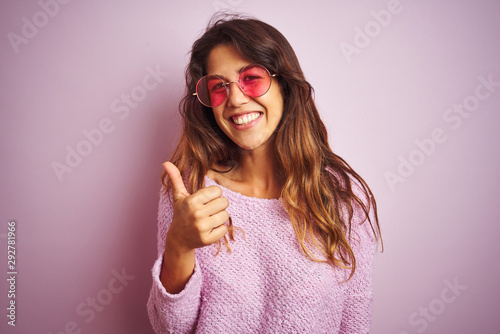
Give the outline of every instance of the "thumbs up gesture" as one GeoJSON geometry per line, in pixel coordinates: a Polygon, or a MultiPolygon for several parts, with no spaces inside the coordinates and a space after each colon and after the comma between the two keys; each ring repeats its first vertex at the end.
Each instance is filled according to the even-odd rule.
{"type": "Polygon", "coordinates": [[[212,244],[222,238],[227,232],[227,227],[224,223],[229,219],[229,215],[226,210],[229,205],[229,201],[223,197],[221,188],[217,186],[212,186],[198,190],[195,194],[190,194],[185,187],[179,171],[175,165],[169,162],[163,164],[172,185],[173,203],[173,218],[167,236],[166,242],[175,248],[180,252],[186,253],[198,248],[212,244]]]}

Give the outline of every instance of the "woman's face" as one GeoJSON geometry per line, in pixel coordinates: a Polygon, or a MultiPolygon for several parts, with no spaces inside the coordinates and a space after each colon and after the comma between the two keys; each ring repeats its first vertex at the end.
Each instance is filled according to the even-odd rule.
{"type": "MultiPolygon", "coordinates": [[[[283,111],[283,97],[277,80],[272,76],[271,88],[262,97],[250,97],[244,94],[237,83],[229,84],[229,94],[225,102],[218,106],[212,108],[217,124],[231,140],[244,150],[254,150],[271,144],[274,133],[281,119],[283,111]]],[[[207,74],[220,76],[225,82],[231,82],[239,79],[239,73],[242,68],[252,63],[241,56],[233,45],[218,45],[211,50],[207,62],[207,74]]]]}

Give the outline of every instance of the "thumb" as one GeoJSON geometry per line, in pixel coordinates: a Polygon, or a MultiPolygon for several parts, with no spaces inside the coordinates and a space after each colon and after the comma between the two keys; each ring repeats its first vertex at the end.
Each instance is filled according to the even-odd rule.
{"type": "Polygon", "coordinates": [[[190,195],[185,186],[180,173],[177,167],[173,163],[169,162],[165,162],[163,165],[168,176],[172,184],[173,192],[173,197],[174,201],[186,197],[190,195]]]}

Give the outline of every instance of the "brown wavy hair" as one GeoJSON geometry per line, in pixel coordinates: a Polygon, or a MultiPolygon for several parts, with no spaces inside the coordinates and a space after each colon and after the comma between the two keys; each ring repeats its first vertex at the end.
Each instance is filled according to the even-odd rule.
{"type": "MultiPolygon", "coordinates": [[[[327,132],[313,100],[313,88],[305,79],[294,51],[284,36],[273,27],[257,19],[225,14],[223,17],[217,16],[212,19],[203,35],[193,44],[190,61],[185,73],[186,93],[180,104],[180,109],[183,122],[183,132],[171,159],[188,183],[188,190],[192,193],[204,186],[204,177],[209,169],[222,165],[230,169],[238,164],[238,146],[231,141],[217,125],[211,108],[202,105],[193,94],[198,80],[206,74],[206,63],[208,55],[215,46],[225,44],[234,46],[242,56],[269,69],[271,73],[275,73],[284,98],[284,105],[282,118],[276,130],[275,153],[280,179],[284,180],[281,196],[281,200],[290,217],[294,229],[304,253],[314,261],[325,262],[351,270],[350,278],[356,269],[356,259],[349,243],[352,218],[359,207],[370,224],[376,240],[381,240],[375,200],[370,189],[363,179],[340,157],[329,148],[327,132]],[[327,261],[317,259],[309,249],[311,245],[322,252],[327,261]],[[357,182],[364,198],[358,197],[353,191],[353,179],[357,182]],[[369,214],[370,210],[374,211],[373,220],[369,214]]],[[[165,171],[161,178],[166,192],[170,187],[165,171]]]]}

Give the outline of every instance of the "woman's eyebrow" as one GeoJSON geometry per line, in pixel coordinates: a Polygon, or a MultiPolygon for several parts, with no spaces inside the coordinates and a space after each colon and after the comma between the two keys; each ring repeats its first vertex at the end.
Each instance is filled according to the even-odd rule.
{"type": "MultiPolygon", "coordinates": [[[[227,81],[229,81],[226,77],[221,74],[210,74],[208,75],[213,75],[219,77],[224,80],[227,81]]],[[[244,65],[239,69],[235,72],[235,73],[239,75],[244,68],[250,64],[246,64],[248,65],[244,65]]]]}

